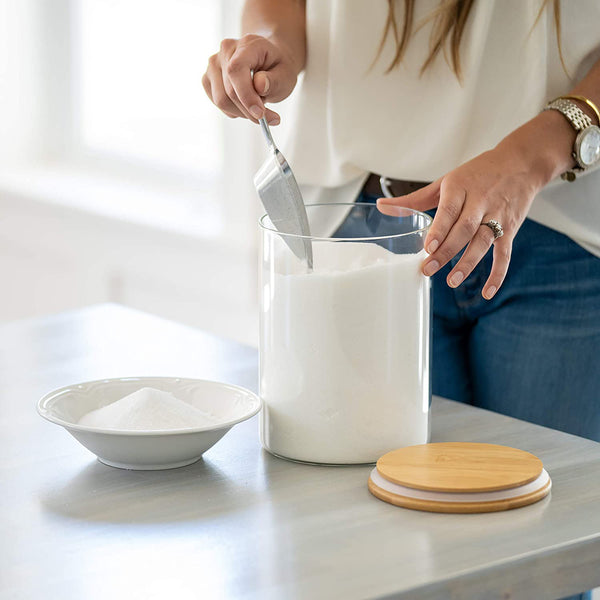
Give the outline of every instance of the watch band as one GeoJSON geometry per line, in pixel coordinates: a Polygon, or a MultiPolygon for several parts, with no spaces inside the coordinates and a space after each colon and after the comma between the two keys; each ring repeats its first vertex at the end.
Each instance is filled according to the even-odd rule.
{"type": "MultiPolygon", "coordinates": [[[[556,110],[565,116],[568,121],[578,134],[588,127],[592,126],[592,119],[578,107],[575,103],[568,99],[563,97],[558,97],[547,104],[544,110],[556,110]]],[[[573,152],[573,157],[577,165],[560,175],[562,179],[569,182],[573,182],[576,178],[576,172],[580,172],[584,171],[584,167],[579,164],[576,152],[573,152]]]]}
{"type": "Polygon", "coordinates": [[[563,114],[571,124],[576,131],[580,131],[592,125],[592,119],[582,111],[575,103],[570,100],[561,97],[549,102],[543,110],[557,110],[563,114]]]}
{"type": "Polygon", "coordinates": [[[596,117],[596,118],[600,126],[600,111],[595,103],[590,99],[583,96],[577,95],[565,95],[560,98],[575,100],[577,100],[587,105],[592,111],[596,117]]]}

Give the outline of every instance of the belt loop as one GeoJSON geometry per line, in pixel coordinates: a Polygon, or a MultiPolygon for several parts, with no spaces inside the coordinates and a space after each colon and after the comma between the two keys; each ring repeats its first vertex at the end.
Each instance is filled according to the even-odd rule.
{"type": "Polygon", "coordinates": [[[382,175],[379,180],[381,188],[382,191],[385,197],[389,198],[394,197],[394,196],[389,187],[390,183],[391,183],[386,177],[382,175]]]}

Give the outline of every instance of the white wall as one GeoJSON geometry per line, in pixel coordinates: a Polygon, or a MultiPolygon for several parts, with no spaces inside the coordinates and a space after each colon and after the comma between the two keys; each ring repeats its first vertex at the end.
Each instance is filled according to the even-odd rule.
{"type": "MultiPolygon", "coordinates": [[[[144,182],[136,180],[137,173],[103,167],[89,169],[69,156],[69,104],[69,73],[57,66],[68,65],[70,22],[64,18],[75,0],[0,0],[0,275],[3,286],[0,295],[0,321],[42,315],[102,301],[120,302],[251,344],[257,341],[257,218],[261,210],[252,186],[252,174],[264,156],[258,128],[220,117],[215,108],[214,117],[222,120],[228,169],[218,185],[202,190],[195,181],[164,181],[148,173],[144,182]]],[[[221,6],[232,12],[239,9],[237,0],[229,0],[221,6]]],[[[198,57],[198,79],[201,75],[206,57],[198,57]]]]}
{"type": "Polygon", "coordinates": [[[131,223],[18,193],[0,191],[0,268],[3,292],[0,296],[0,321],[36,316],[104,301],[119,302],[250,344],[257,345],[257,254],[253,245],[227,244],[214,239],[201,238],[144,224],[131,223]]]}

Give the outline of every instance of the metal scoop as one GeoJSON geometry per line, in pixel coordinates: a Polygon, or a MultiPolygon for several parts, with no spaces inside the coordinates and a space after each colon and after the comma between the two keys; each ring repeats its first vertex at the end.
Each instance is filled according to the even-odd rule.
{"type": "MultiPolygon", "coordinates": [[[[261,167],[255,176],[254,183],[259,196],[273,225],[279,232],[304,236],[310,236],[310,230],[306,211],[301,193],[289,164],[275,145],[265,118],[261,118],[259,122],[269,147],[270,155],[261,167]]],[[[309,270],[313,267],[312,245],[310,239],[283,235],[282,237],[294,254],[307,263],[309,270]]]]}

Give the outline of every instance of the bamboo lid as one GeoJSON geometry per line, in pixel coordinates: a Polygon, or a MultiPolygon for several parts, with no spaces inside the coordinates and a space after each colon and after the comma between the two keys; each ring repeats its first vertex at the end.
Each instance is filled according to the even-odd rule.
{"type": "Polygon", "coordinates": [[[405,447],[385,454],[377,462],[377,470],[382,477],[393,483],[411,488],[444,492],[485,492],[512,488],[530,483],[539,477],[543,468],[541,460],[529,452],[505,446],[481,443],[447,442],[405,447]]]}
{"type": "Polygon", "coordinates": [[[397,449],[381,457],[369,477],[368,486],[372,494],[384,501],[402,507],[432,512],[455,513],[476,513],[505,510],[528,505],[538,501],[547,496],[551,488],[551,479],[538,458],[532,454],[515,448],[490,444],[464,443],[433,443],[397,449]]]}

